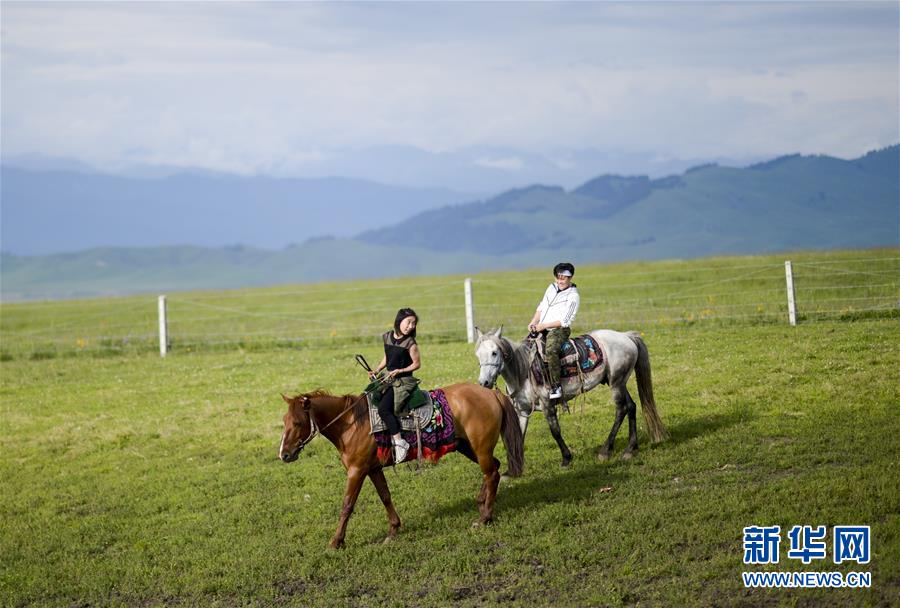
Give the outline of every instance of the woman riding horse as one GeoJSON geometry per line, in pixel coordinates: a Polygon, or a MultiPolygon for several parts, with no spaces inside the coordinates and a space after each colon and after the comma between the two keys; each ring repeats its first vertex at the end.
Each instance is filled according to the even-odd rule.
{"type": "MultiPolygon", "coordinates": [[[[304,447],[318,434],[324,435],[337,449],[347,474],[347,482],[338,526],[329,546],[336,549],[343,546],[348,521],[352,513],[364,480],[369,477],[387,511],[389,522],[388,540],[396,536],[401,522],[393,505],[381,462],[377,455],[377,445],[371,429],[365,395],[332,396],[323,390],[290,397],[282,395],[289,407],[283,418],[284,429],[278,455],[284,463],[296,461],[304,447]]],[[[484,481],[476,497],[480,517],[477,524],[492,522],[494,504],[500,479],[499,462],[492,454],[501,435],[506,448],[509,475],[520,476],[523,466],[523,436],[517,421],[515,408],[504,394],[472,384],[455,384],[442,389],[453,418],[457,450],[481,467],[484,481]]]]}

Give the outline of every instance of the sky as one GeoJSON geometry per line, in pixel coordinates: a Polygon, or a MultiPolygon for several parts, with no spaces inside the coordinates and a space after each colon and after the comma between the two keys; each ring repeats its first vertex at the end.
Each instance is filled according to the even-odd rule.
{"type": "Polygon", "coordinates": [[[851,158],[900,141],[900,5],[896,2],[738,2],[342,3],[288,2],[1,2],[2,56],[0,121],[3,162],[26,157],[67,158],[112,172],[144,166],[189,167],[234,173],[291,176],[348,175],[392,183],[484,189],[495,185],[480,178],[503,176],[511,183],[534,181],[531,177],[570,182],[608,170],[657,174],[700,159],[753,160],[794,152],[851,158]]]}

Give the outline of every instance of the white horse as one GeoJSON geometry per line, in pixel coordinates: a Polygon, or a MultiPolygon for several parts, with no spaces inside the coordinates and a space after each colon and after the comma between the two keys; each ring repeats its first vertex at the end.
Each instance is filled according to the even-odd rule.
{"type": "MultiPolygon", "coordinates": [[[[629,443],[621,458],[628,459],[638,450],[636,423],[636,405],[625,386],[634,369],[643,413],[653,443],[667,439],[669,435],[658,414],[653,396],[649,353],[638,332],[625,333],[609,330],[595,330],[590,333],[600,347],[605,361],[594,370],[576,377],[562,379],[563,402],[604,383],[608,383],[616,406],[616,417],[606,442],[596,456],[603,461],[610,457],[616,435],[627,414],[629,423],[629,443]]],[[[492,389],[500,375],[504,378],[509,395],[517,407],[523,437],[527,428],[530,414],[537,409],[543,411],[553,436],[561,450],[563,467],[570,465],[572,455],[562,437],[556,410],[556,402],[549,399],[549,386],[537,385],[532,378],[533,349],[525,343],[511,341],[503,337],[501,328],[484,333],[476,327],[476,353],[480,366],[479,384],[492,389]]]]}

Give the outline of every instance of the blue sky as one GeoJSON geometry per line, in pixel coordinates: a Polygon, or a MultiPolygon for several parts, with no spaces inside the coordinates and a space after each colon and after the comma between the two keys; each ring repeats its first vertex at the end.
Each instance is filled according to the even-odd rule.
{"type": "Polygon", "coordinates": [[[26,3],[2,2],[2,152],[4,160],[29,155],[71,158],[113,171],[143,164],[282,175],[357,174],[390,182],[417,181],[395,167],[412,153],[525,182],[539,162],[575,179],[604,171],[603,159],[630,158],[636,167],[676,159],[755,159],[786,153],[821,153],[850,158],[900,140],[900,6],[897,2],[717,3],[215,3],[26,3]]]}

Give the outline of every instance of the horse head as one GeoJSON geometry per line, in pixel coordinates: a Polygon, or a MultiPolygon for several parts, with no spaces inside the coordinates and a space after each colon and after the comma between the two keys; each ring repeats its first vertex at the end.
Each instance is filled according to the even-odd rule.
{"type": "Polygon", "coordinates": [[[286,463],[297,460],[302,449],[312,440],[316,432],[315,424],[310,413],[312,402],[307,395],[299,395],[295,397],[289,397],[282,394],[282,398],[288,405],[288,410],[283,417],[284,429],[279,450],[279,459],[286,463]]]}
{"type": "Polygon", "coordinates": [[[478,359],[480,367],[479,384],[488,388],[494,387],[505,363],[504,346],[502,342],[502,324],[498,329],[483,333],[479,328],[475,327],[476,339],[475,355],[478,359]]]}

